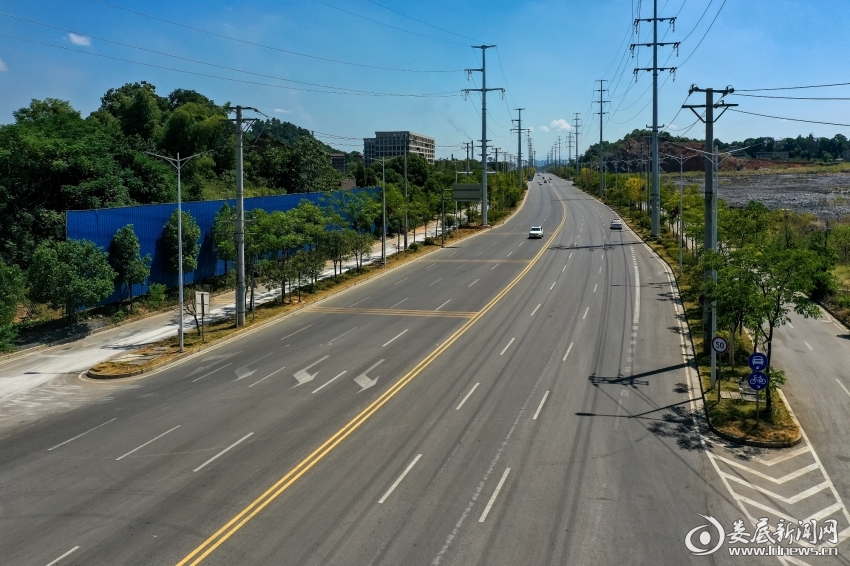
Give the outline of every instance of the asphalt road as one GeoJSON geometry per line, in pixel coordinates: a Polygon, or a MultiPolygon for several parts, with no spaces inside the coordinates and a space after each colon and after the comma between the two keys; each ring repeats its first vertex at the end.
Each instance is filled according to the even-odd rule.
{"type": "Polygon", "coordinates": [[[741,515],[689,414],[694,409],[675,298],[665,268],[630,231],[610,232],[611,211],[563,182],[534,183],[521,210],[509,222],[430,255],[264,329],[250,333],[113,392],[109,402],[92,404],[24,426],[0,439],[0,555],[4,564],[332,564],[766,564],[768,559],[734,559],[721,552],[705,557],[693,556],[683,542],[688,531],[706,522],[697,513],[711,515],[728,528],[741,515]],[[544,239],[527,240],[529,226],[543,224],[544,239]]]}

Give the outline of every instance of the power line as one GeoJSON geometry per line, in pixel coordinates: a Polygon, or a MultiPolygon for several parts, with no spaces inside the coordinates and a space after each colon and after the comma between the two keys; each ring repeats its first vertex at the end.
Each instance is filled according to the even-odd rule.
{"type": "Polygon", "coordinates": [[[822,88],[840,86],[846,86],[850,85],[850,83],[844,82],[846,83],[839,83],[815,85],[784,87],[765,88],[757,89],[736,89],[735,95],[741,92],[777,91],[778,90],[795,90],[799,89],[822,88]]]}
{"type": "Polygon", "coordinates": [[[843,101],[850,100],[850,97],[797,97],[781,96],[759,95],[746,94],[730,93],[733,95],[737,95],[739,96],[750,97],[772,99],[802,100],[811,100],[828,101],[839,100],[843,101]]]}
{"type": "Polygon", "coordinates": [[[850,124],[846,124],[825,122],[791,118],[768,115],[750,112],[734,109],[729,109],[735,112],[757,116],[762,117],[791,121],[807,123],[838,126],[845,127],[850,127],[850,124]]]}
{"type": "Polygon", "coordinates": [[[102,0],[91,0],[91,1],[136,15],[200,33],[253,46],[276,51],[302,57],[338,64],[389,71],[404,72],[433,73],[450,73],[463,71],[462,69],[442,70],[423,70],[385,67],[340,60],[298,52],[277,47],[262,44],[194,27],[109,3],[102,0]]]}
{"type": "Polygon", "coordinates": [[[320,0],[312,0],[315,2],[358,18],[393,29],[421,37],[432,40],[466,47],[466,45],[457,42],[436,38],[408,30],[378,21],[327,3],[320,0]]]}
{"type": "Polygon", "coordinates": [[[425,94],[377,93],[370,93],[366,91],[353,91],[335,87],[328,87],[336,90],[321,90],[272,84],[233,78],[174,68],[156,64],[142,62],[73,48],[0,32],[1,36],[55,48],[107,59],[191,75],[259,86],[308,92],[355,96],[381,96],[431,98],[445,98],[459,96],[455,94],[443,93],[425,94]]]}
{"type": "Polygon", "coordinates": [[[367,0],[368,2],[401,16],[446,33],[476,42],[479,42],[479,40],[465,36],[431,24],[421,20],[417,19],[386,6],[372,0],[367,0]]]}
{"type": "Polygon", "coordinates": [[[679,66],[680,67],[687,63],[687,62],[693,55],[699,47],[713,26],[717,18],[725,5],[727,0],[723,0],[723,2],[717,12],[714,18],[704,34],[695,48],[691,52],[688,56],[679,66]]]}
{"type": "MultiPolygon", "coordinates": [[[[366,91],[344,87],[307,82],[254,72],[189,58],[167,53],[108,39],[89,34],[82,34],[91,38],[108,43],[153,54],[229,71],[298,84],[315,87],[349,92],[355,94],[378,95],[373,91],[366,91]]],[[[16,19],[30,23],[70,33],[82,33],[77,30],[72,30],[49,24],[17,16],[2,12],[0,12],[0,15],[16,19]]],[[[439,93],[442,94],[449,94],[449,92],[439,93]]]]}

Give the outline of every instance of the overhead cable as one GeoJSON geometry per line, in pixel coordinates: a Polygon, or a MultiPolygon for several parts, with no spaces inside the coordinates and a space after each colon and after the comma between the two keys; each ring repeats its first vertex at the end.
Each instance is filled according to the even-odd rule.
{"type": "Polygon", "coordinates": [[[379,66],[340,60],[304,53],[258,43],[210,31],[183,24],[106,2],[102,0],[90,0],[93,2],[164,23],[208,35],[253,46],[298,56],[332,63],[387,71],[429,73],[450,73],[463,71],[463,69],[441,70],[425,70],[398,68],[379,66]]]}

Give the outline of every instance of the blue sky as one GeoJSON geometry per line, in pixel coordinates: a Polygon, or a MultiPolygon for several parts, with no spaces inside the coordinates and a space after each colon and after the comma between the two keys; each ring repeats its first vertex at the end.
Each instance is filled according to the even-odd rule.
{"type": "MultiPolygon", "coordinates": [[[[480,98],[476,93],[465,100],[459,91],[482,86],[479,72],[468,81],[462,68],[480,68],[480,51],[469,47],[483,42],[497,44],[487,55],[488,87],[506,87],[505,100],[495,93],[488,95],[489,143],[515,153],[517,137],[509,132],[514,108],[523,107],[524,126],[531,126],[537,156],[542,158],[559,136],[564,138],[576,112],[581,116],[580,148],[599,139],[598,106],[590,104],[597,78],[610,80],[604,138],[610,140],[651,123],[650,74],[641,72],[635,84],[631,69],[651,64],[648,48],[631,60],[628,45],[637,40],[630,22],[640,3],[640,17],[651,17],[652,3],[646,0],[489,1],[310,0],[229,2],[225,1],[38,0],[0,3],[0,79],[0,124],[13,121],[11,113],[35,98],[53,97],[68,100],[85,115],[98,107],[100,96],[109,88],[141,80],[152,82],[162,96],[177,88],[195,89],[221,103],[242,104],[315,131],[318,137],[344,150],[362,150],[362,139],[377,130],[412,130],[437,138],[438,156],[463,155],[458,143],[481,137],[480,98]],[[115,5],[218,35],[211,35],[119,9],[115,5]],[[362,91],[382,93],[440,96],[369,96],[362,91]]],[[[689,111],[678,111],[691,85],[744,89],[850,82],[850,62],[846,49],[850,2],[838,0],[658,0],[659,16],[677,16],[675,32],[660,24],[664,41],[682,41],[678,58],[669,47],[658,48],[660,64],[680,66],[674,81],[662,73],[658,121],[680,131],[695,122],[689,111]]],[[[783,136],[813,133],[817,136],[850,135],[849,127],[797,123],[728,112],[716,126],[716,136],[728,141],[761,135],[783,136]]],[[[743,111],[850,125],[850,102],[748,98],[730,97],[743,111]]],[[[850,86],[757,94],[850,98],[850,86]]],[[[649,24],[640,25],[640,42],[651,41],[649,24]]],[[[702,125],[697,123],[686,135],[702,137],[702,125]]],[[[704,95],[693,95],[689,103],[703,103],[704,95]]]]}

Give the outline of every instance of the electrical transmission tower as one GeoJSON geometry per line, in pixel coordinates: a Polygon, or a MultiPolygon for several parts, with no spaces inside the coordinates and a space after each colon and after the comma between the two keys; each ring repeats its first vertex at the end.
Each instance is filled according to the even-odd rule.
{"type": "Polygon", "coordinates": [[[486,88],[486,49],[495,47],[495,45],[480,45],[471,47],[482,50],[482,68],[478,69],[466,69],[467,76],[470,77],[473,72],[482,72],[482,87],[478,89],[463,89],[464,95],[474,92],[481,92],[482,100],[482,113],[481,111],[482,123],[481,155],[482,163],[482,213],[481,222],[482,226],[488,226],[487,172],[487,132],[486,119],[487,115],[486,104],[487,91],[500,91],[503,98],[504,96],[505,88],[486,88]]]}
{"type": "MultiPolygon", "coordinates": [[[[696,92],[706,92],[706,101],[704,105],[683,105],[683,108],[690,108],[705,125],[705,151],[714,155],[713,141],[714,137],[713,128],[714,122],[730,107],[738,105],[723,102],[723,97],[734,92],[734,88],[728,86],[724,89],[702,89],[693,84],[689,90],[689,94],[696,92]],[[715,118],[714,113],[715,108],[722,108],[722,113],[715,118]],[[705,109],[705,117],[701,116],[695,109],[700,108],[705,109]],[[715,93],[720,94],[720,100],[715,103],[714,98],[715,93]]],[[[717,251],[717,196],[714,185],[714,172],[715,164],[713,158],[705,156],[705,213],[704,250],[717,251]]],[[[705,301],[703,307],[703,326],[704,350],[707,351],[714,335],[716,321],[709,303],[705,301]]],[[[716,282],[716,271],[706,270],[704,274],[704,280],[712,280],[716,282]]]]}
{"type": "Polygon", "coordinates": [[[635,33],[639,33],[639,23],[644,22],[651,22],[653,26],[653,41],[649,43],[633,43],[630,48],[633,55],[635,47],[653,47],[653,67],[643,68],[634,68],[635,81],[640,71],[652,72],[653,80],[653,112],[652,135],[652,186],[650,202],[651,216],[651,236],[655,238],[659,237],[660,229],[660,198],[658,140],[658,71],[669,71],[675,75],[676,67],[658,67],[658,47],[673,45],[677,55],[680,42],[658,42],[658,22],[669,22],[674,32],[676,17],[658,18],[658,0],[653,0],[653,18],[638,18],[634,20],[635,33]]]}
{"type": "Polygon", "coordinates": [[[599,111],[597,114],[600,116],[599,129],[600,136],[599,141],[599,196],[602,197],[604,192],[603,154],[603,123],[604,115],[609,113],[603,111],[604,104],[611,101],[603,100],[603,94],[608,90],[603,88],[603,84],[607,80],[598,80],[600,87],[593,92],[599,92],[599,99],[597,102],[599,105],[599,111]]]}
{"type": "Polygon", "coordinates": [[[579,117],[580,113],[574,113],[574,123],[575,145],[576,168],[576,172],[578,175],[579,167],[579,129],[581,125],[579,117]]]}

